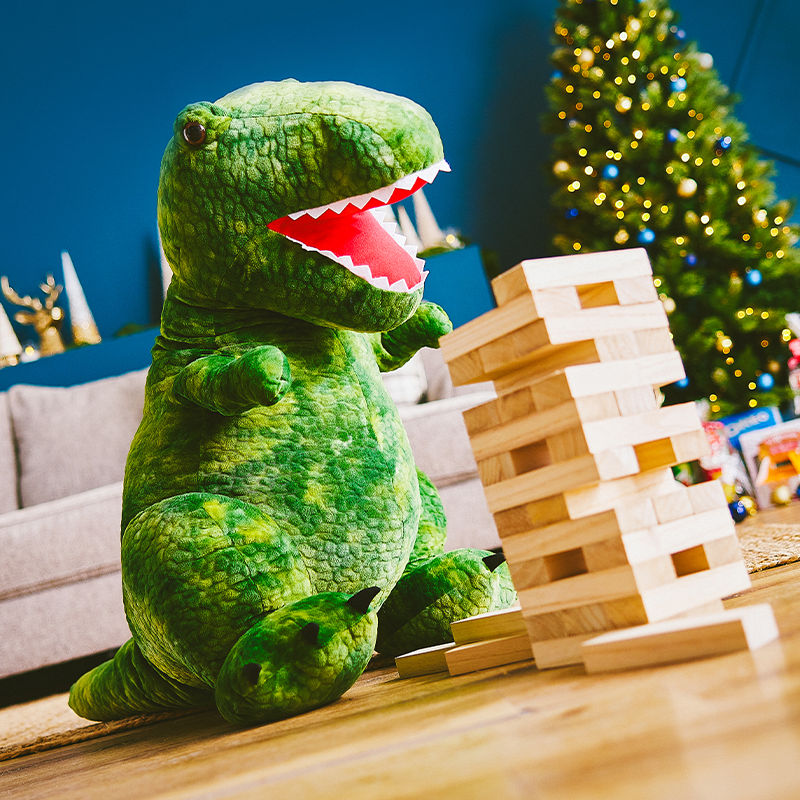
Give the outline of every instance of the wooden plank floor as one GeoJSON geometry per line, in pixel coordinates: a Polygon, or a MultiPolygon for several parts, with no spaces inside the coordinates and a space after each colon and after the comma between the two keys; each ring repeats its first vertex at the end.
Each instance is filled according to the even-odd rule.
{"type": "Polygon", "coordinates": [[[800,563],[756,575],[754,590],[728,601],[729,606],[772,601],[782,639],[759,651],[622,674],[588,676],[578,667],[539,672],[528,664],[452,678],[433,675],[400,681],[391,667],[367,673],[343,699],[329,707],[284,722],[250,729],[234,729],[211,712],[164,722],[0,764],[0,797],[23,798],[348,798],[456,797],[461,798],[648,798],[800,798],[800,563]]]}

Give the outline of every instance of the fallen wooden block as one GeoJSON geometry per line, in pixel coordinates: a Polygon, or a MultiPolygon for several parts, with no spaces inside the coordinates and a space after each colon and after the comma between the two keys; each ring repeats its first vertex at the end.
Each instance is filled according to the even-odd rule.
{"type": "Polygon", "coordinates": [[[407,678],[449,671],[444,654],[456,646],[454,642],[447,643],[424,648],[404,654],[395,658],[396,667],[401,678],[407,678]]]}
{"type": "Polygon", "coordinates": [[[778,638],[779,634],[771,606],[767,603],[753,606],[728,610],[715,614],[669,620],[607,633],[583,642],[581,652],[587,672],[616,671],[700,658],[742,650],[753,650],[778,638]]]}
{"type": "Polygon", "coordinates": [[[531,643],[527,633],[519,634],[480,641],[454,647],[444,652],[449,672],[453,676],[532,659],[533,657],[531,643]]]}
{"type": "Polygon", "coordinates": [[[489,612],[460,620],[451,623],[451,629],[455,644],[460,645],[488,639],[520,634],[525,633],[525,626],[519,605],[498,611],[489,612]]]}

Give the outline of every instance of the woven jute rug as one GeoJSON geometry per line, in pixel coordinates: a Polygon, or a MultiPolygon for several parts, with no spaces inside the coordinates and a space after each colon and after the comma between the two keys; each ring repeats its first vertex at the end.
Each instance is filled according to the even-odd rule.
{"type": "MultiPolygon", "coordinates": [[[[140,727],[195,712],[177,711],[142,715],[114,722],[98,723],[81,719],[67,706],[67,694],[60,694],[0,710],[0,762],[25,755],[105,736],[112,733],[140,727]]],[[[800,560],[800,525],[772,524],[759,524],[754,520],[738,530],[744,560],[751,573],[794,562],[800,560]]]]}

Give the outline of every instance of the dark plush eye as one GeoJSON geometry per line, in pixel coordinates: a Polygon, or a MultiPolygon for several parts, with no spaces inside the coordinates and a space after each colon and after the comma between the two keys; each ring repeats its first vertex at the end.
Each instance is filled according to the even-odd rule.
{"type": "Polygon", "coordinates": [[[198,122],[194,121],[185,124],[183,128],[183,137],[188,144],[195,147],[203,144],[206,140],[207,133],[205,127],[198,122]]]}

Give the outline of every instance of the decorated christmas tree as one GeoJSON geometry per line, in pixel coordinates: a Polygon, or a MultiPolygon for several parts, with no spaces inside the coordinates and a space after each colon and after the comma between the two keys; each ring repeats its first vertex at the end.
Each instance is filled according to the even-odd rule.
{"type": "Polygon", "coordinates": [[[646,246],[676,344],[684,358],[688,379],[664,389],[669,403],[707,397],[713,416],[784,402],[792,394],[787,384],[787,342],[792,337],[784,315],[800,309],[800,252],[794,248],[799,229],[787,222],[794,206],[788,201],[776,201],[770,163],[760,159],[733,110],[734,99],[713,68],[713,59],[687,40],[666,0],[561,0],[555,28],[554,73],[547,89],[551,110],[545,126],[553,134],[554,246],[563,253],[588,252],[635,246],[646,246]]]}

